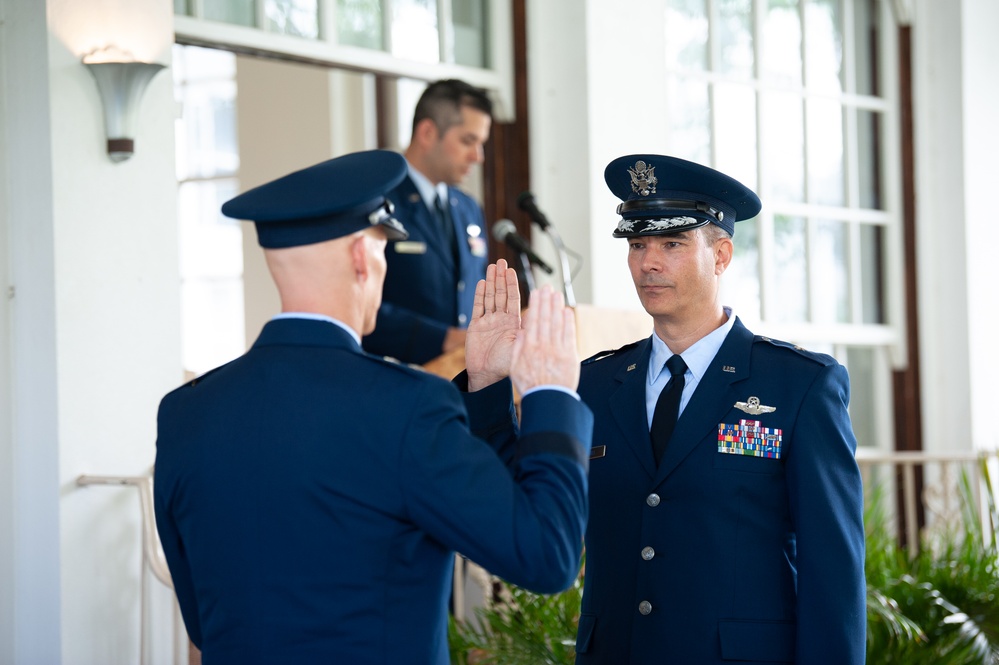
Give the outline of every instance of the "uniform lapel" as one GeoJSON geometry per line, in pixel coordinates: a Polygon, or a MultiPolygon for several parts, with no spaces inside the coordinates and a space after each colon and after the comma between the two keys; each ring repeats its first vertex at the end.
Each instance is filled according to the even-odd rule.
{"type": "Polygon", "coordinates": [[[616,423],[632,452],[652,479],[656,474],[656,466],[652,450],[647,423],[645,383],[651,350],[651,338],[640,343],[623,359],[615,377],[620,385],[609,397],[608,403],[616,423]]]}
{"type": "Polygon", "coordinates": [[[718,425],[737,399],[735,384],[749,377],[750,371],[749,365],[753,336],[737,318],[732,328],[680,416],[656,474],[657,481],[661,482],[699,445],[717,429],[718,425]]]}
{"type": "Polygon", "coordinates": [[[399,217],[412,236],[415,229],[426,243],[428,254],[433,254],[436,259],[445,265],[454,268],[454,258],[449,244],[444,244],[438,221],[425,204],[412,180],[407,176],[398,189],[401,195],[397,204],[399,211],[399,217]]]}

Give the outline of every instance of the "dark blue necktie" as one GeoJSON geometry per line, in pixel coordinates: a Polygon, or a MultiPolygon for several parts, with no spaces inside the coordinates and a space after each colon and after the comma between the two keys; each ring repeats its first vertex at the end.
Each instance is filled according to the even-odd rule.
{"type": "Polygon", "coordinates": [[[435,208],[441,233],[443,234],[444,247],[451,251],[452,255],[457,259],[457,247],[453,225],[451,221],[449,206],[445,200],[438,194],[435,200],[435,208]]]}
{"type": "Polygon", "coordinates": [[[650,433],[655,461],[658,466],[675,426],[678,417],[681,398],[685,383],[684,374],[688,368],[680,355],[672,355],[665,364],[671,375],[670,381],[660,394],[654,412],[650,433]]]}

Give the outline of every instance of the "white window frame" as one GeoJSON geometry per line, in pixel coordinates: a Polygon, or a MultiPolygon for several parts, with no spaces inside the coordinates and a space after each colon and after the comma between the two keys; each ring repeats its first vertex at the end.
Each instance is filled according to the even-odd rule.
{"type": "MultiPolygon", "coordinates": [[[[273,33],[257,27],[240,26],[197,18],[203,14],[201,0],[191,0],[192,16],[174,15],[176,41],[183,44],[227,49],[241,53],[390,76],[430,81],[445,78],[459,78],[471,84],[491,91],[494,96],[494,117],[499,121],[512,121],[515,107],[513,59],[513,22],[511,0],[489,0],[487,28],[488,60],[493,66],[488,69],[465,66],[453,63],[453,35],[451,15],[451,0],[437,0],[439,25],[444,26],[440,33],[440,63],[425,63],[402,59],[387,52],[340,44],[336,40],[336,0],[318,0],[319,35],[316,39],[273,33]]],[[[392,0],[384,0],[384,16],[390,16],[392,0]]],[[[257,16],[258,25],[265,25],[262,16],[257,16]]],[[[257,12],[262,12],[263,3],[257,2],[257,12]]]]}

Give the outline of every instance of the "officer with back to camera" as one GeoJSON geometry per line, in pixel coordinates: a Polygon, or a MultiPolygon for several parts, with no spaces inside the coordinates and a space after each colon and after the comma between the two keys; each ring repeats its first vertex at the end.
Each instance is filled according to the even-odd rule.
{"type": "Polygon", "coordinates": [[[253,221],[281,298],[282,312],[269,321],[247,354],[171,392],[160,402],[154,489],[157,526],[187,630],[207,665],[270,663],[447,664],[447,609],[455,551],[460,551],[511,582],[547,594],[571,585],[578,569],[587,509],[587,468],[593,417],[574,392],[579,372],[571,313],[550,289],[534,294],[522,329],[516,274],[501,260],[478,285],[469,336],[467,392],[436,376],[362,351],[359,338],[373,328],[381,298],[386,240],[406,238],[385,195],[405,174],[404,158],[389,151],[369,151],[328,160],[242,194],[222,206],[226,215],[253,221]],[[522,425],[515,441],[490,435],[510,418],[511,381],[522,394],[522,425]],[[476,437],[468,428],[466,404],[488,413],[476,437]]]}

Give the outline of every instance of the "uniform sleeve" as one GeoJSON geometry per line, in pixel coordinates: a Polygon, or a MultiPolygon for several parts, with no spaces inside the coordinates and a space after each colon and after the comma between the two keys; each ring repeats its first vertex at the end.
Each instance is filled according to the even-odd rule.
{"type": "MultiPolygon", "coordinates": [[[[202,645],[202,637],[197,600],[189,564],[170,507],[173,484],[170,478],[169,468],[158,459],[154,467],[154,510],[157,530],[170,573],[174,589],[185,625],[191,641],[200,649],[202,645]]],[[[164,417],[161,405],[160,420],[164,417]]]]}
{"type": "Polygon", "coordinates": [[[860,473],[855,457],[856,443],[847,409],[849,398],[849,381],[845,367],[833,364],[822,369],[803,400],[786,460],[790,509],[796,533],[798,613],[795,663],[864,664],[866,644],[866,587],[864,571],[865,542],[863,519],[863,494],[860,473]]]}
{"type": "Polygon", "coordinates": [[[459,552],[509,582],[539,593],[554,593],[570,586],[578,573],[587,514],[587,466],[593,426],[592,413],[583,403],[559,391],[540,391],[522,400],[523,430],[516,442],[515,459],[509,468],[490,445],[470,433],[460,397],[448,384],[441,385],[446,391],[428,385],[428,393],[420,397],[421,408],[406,429],[415,439],[403,446],[404,491],[410,518],[444,545],[459,552]]]}

